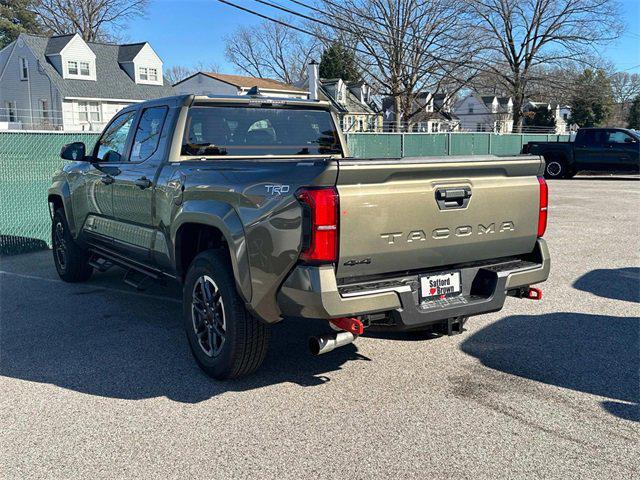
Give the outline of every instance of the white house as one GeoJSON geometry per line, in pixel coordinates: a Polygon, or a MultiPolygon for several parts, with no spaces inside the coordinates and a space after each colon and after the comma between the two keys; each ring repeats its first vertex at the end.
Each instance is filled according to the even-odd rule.
{"type": "Polygon", "coordinates": [[[147,42],[122,45],[86,42],[77,34],[47,37],[22,33],[16,40],[0,51],[0,129],[14,129],[101,130],[117,111],[129,104],[174,94],[172,88],[164,85],[161,60],[147,42]]]}
{"type": "Polygon", "coordinates": [[[319,64],[312,60],[307,67],[308,77],[300,82],[298,86],[308,91],[309,99],[315,99],[329,102],[338,116],[343,131],[352,133],[357,132],[374,132],[382,129],[382,115],[372,102],[370,85],[363,81],[348,82],[340,78],[322,79],[319,75],[319,64]]]}
{"type": "Polygon", "coordinates": [[[177,94],[220,95],[245,95],[252,87],[257,87],[261,93],[267,96],[285,98],[307,98],[308,92],[299,87],[270,79],[217,73],[211,72],[198,72],[176,83],[173,87],[177,94]]]}
{"type": "MultiPolygon", "coordinates": [[[[453,112],[453,96],[448,93],[439,93],[423,92],[418,94],[413,102],[411,114],[402,118],[409,117],[408,122],[412,132],[438,133],[445,132],[453,132],[458,130],[461,122],[453,112]]],[[[393,97],[385,97],[383,101],[384,123],[386,131],[391,131],[395,129],[395,107],[393,97]]]]}
{"type": "Polygon", "coordinates": [[[511,133],[513,126],[513,103],[511,97],[486,96],[482,96],[475,94],[470,94],[456,103],[453,112],[460,120],[460,126],[462,130],[477,132],[511,133]]]}
{"type": "Polygon", "coordinates": [[[567,133],[570,128],[569,124],[569,120],[571,116],[571,107],[567,105],[563,105],[557,104],[555,108],[552,108],[551,104],[545,102],[527,101],[523,106],[523,112],[527,112],[537,108],[544,107],[549,111],[553,111],[553,115],[555,120],[555,134],[562,134],[567,133]]]}

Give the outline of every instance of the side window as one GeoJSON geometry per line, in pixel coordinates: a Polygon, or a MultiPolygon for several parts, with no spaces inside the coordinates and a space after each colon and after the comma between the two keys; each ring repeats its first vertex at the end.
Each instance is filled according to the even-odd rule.
{"type": "Polygon", "coordinates": [[[135,115],[135,110],[118,116],[109,126],[98,141],[96,159],[100,162],[104,162],[117,163],[122,161],[122,157],[130,129],[135,115]]]}
{"type": "Polygon", "coordinates": [[[608,133],[608,143],[614,143],[619,144],[630,143],[633,141],[632,137],[621,131],[613,131],[608,133]]]}
{"type": "Polygon", "coordinates": [[[144,161],[153,155],[158,147],[160,137],[166,116],[168,111],[168,107],[154,107],[144,110],[137,128],[134,139],[130,161],[133,162],[140,162],[144,161]]]}

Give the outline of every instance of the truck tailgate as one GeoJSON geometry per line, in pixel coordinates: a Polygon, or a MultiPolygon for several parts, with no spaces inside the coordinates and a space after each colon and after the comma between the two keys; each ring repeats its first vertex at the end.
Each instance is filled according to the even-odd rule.
{"type": "Polygon", "coordinates": [[[539,207],[539,184],[537,176],[543,174],[542,158],[533,156],[490,157],[429,157],[398,159],[340,159],[337,183],[340,205],[340,214],[338,278],[358,277],[429,268],[509,256],[531,252],[536,241],[539,207]]]}

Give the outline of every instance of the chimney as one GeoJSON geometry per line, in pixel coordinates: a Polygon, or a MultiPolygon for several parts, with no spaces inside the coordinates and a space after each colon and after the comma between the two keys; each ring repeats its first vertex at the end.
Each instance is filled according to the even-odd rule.
{"type": "Polygon", "coordinates": [[[308,66],[308,73],[309,95],[309,100],[318,100],[318,76],[319,78],[318,63],[313,59],[308,66]]]}

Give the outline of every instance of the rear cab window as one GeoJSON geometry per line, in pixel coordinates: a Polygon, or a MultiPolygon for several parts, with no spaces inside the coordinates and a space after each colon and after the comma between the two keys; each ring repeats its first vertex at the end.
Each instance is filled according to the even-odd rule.
{"type": "Polygon", "coordinates": [[[594,147],[601,146],[606,143],[606,132],[599,130],[584,130],[582,136],[579,135],[575,143],[580,146],[594,147]]]}
{"type": "Polygon", "coordinates": [[[157,150],[165,119],[169,108],[165,106],[147,108],[143,111],[135,133],[130,159],[131,162],[142,162],[151,157],[157,150]]]}
{"type": "Polygon", "coordinates": [[[342,155],[342,150],[339,135],[330,112],[326,110],[284,107],[224,106],[196,106],[189,108],[182,145],[181,154],[188,157],[248,157],[275,156],[311,156],[342,155]]]}

